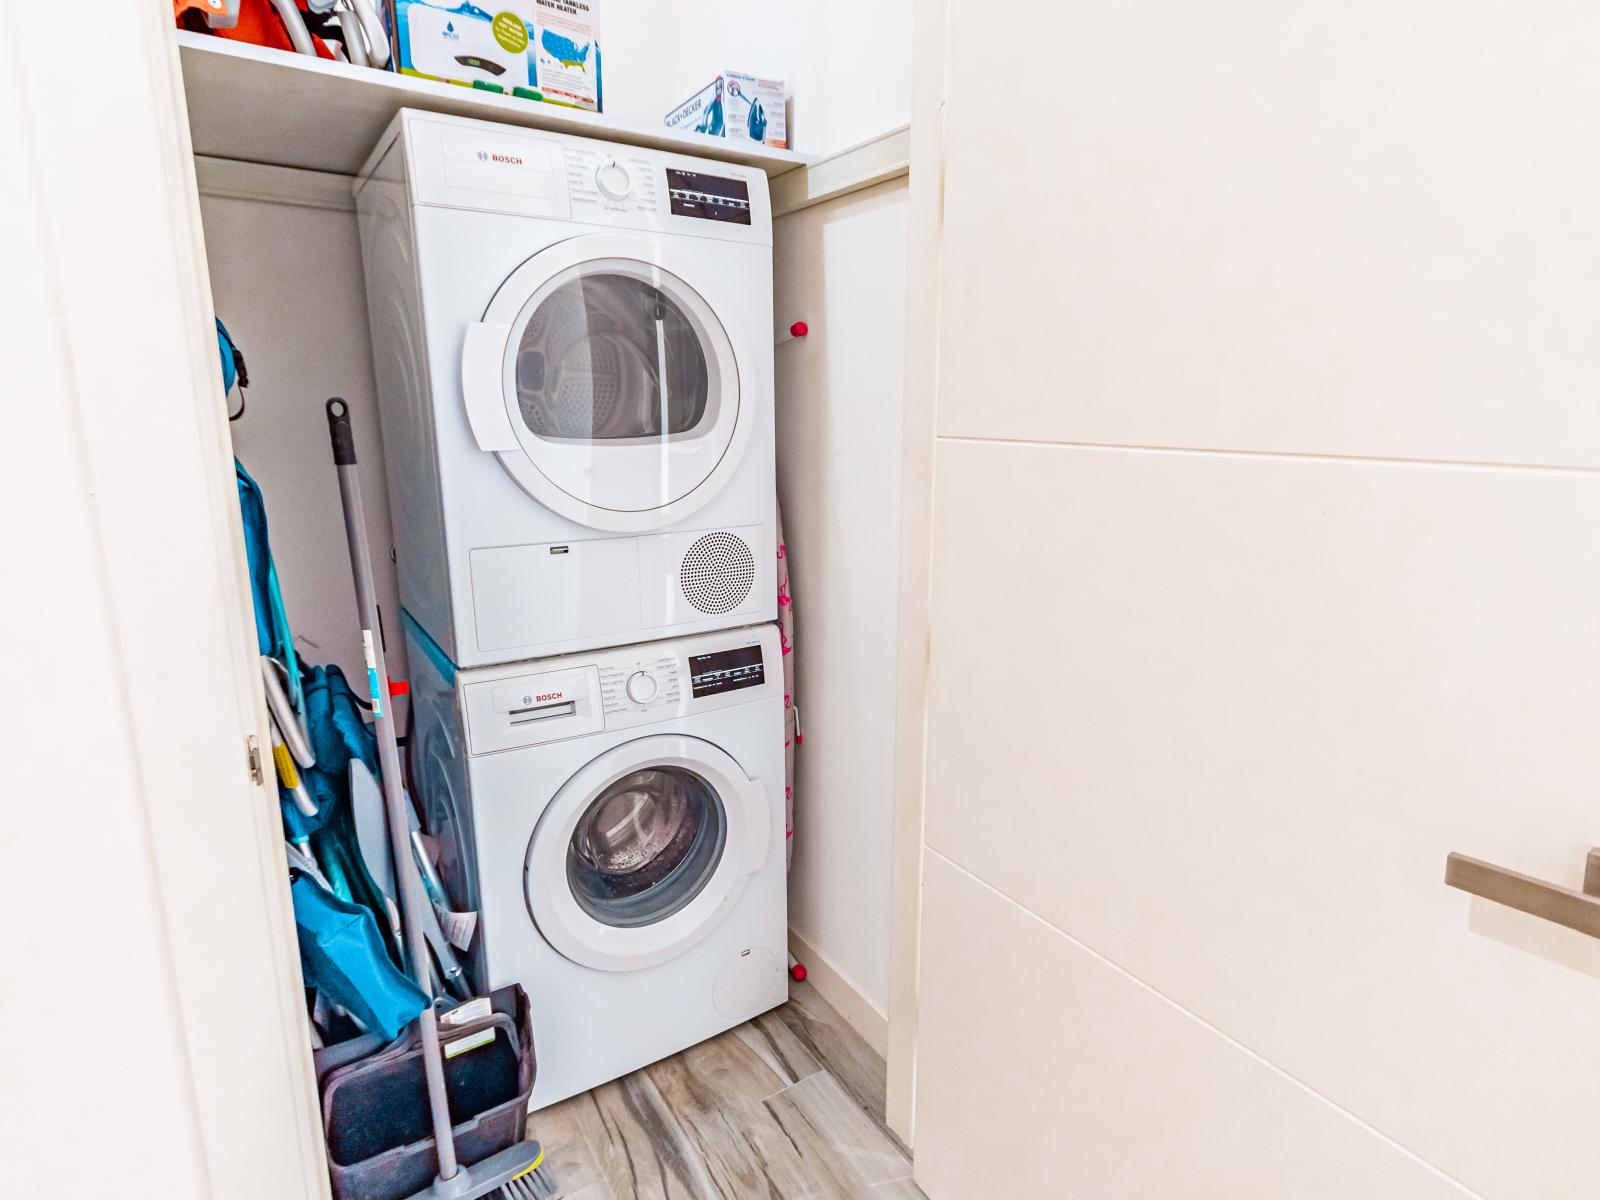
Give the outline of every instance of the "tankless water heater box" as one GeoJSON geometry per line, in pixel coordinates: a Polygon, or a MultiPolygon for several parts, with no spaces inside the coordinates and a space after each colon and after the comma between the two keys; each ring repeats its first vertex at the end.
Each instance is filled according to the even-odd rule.
{"type": "Polygon", "coordinates": [[[602,106],[599,0],[498,0],[492,13],[466,0],[393,0],[397,69],[403,73],[599,112],[602,106]]]}
{"type": "Polygon", "coordinates": [[[669,128],[761,143],[778,148],[788,148],[784,82],[735,71],[724,71],[687,100],[667,114],[664,122],[669,128]]]}

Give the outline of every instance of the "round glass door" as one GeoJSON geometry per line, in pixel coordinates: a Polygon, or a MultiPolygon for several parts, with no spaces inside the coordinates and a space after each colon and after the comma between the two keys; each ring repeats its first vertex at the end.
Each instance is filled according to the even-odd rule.
{"type": "Polygon", "coordinates": [[[581,768],[550,798],[533,831],[525,859],[524,884],[529,913],[543,938],[570,960],[597,969],[623,971],[655,965],[681,954],[715,928],[738,900],[750,876],[770,860],[775,829],[768,792],[720,748],[699,738],[673,734],[636,739],[607,751],[581,768]]]}
{"type": "Polygon", "coordinates": [[[661,289],[637,277],[611,272],[582,274],[559,285],[535,305],[522,329],[516,352],[515,387],[518,412],[526,430],[540,439],[584,442],[693,437],[707,418],[711,374],[699,334],[681,307],[661,289]]]}
{"type": "Polygon", "coordinates": [[[563,516],[592,528],[640,532],[676,523],[712,498],[734,474],[754,422],[754,406],[742,402],[740,361],[723,323],[704,296],[650,244],[620,236],[594,235],[564,241],[524,262],[499,288],[475,336],[470,328],[462,369],[473,428],[501,429],[479,445],[492,450],[525,491],[563,516]]]}
{"type": "Polygon", "coordinates": [[[655,923],[681,910],[704,888],[718,865],[726,842],[727,822],[721,801],[703,777],[682,768],[656,767],[631,773],[607,787],[586,809],[568,842],[567,881],[579,906],[594,919],[612,927],[629,928],[655,923]]]}

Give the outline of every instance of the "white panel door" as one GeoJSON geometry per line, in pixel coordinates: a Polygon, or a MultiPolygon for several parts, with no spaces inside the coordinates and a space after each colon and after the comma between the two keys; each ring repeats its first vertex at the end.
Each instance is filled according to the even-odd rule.
{"type": "Polygon", "coordinates": [[[1600,9],[1578,0],[1509,5],[1493,0],[1264,0],[1023,3],[952,0],[945,192],[944,322],[967,350],[946,357],[940,403],[942,433],[1037,440],[1600,466],[1600,411],[1587,384],[1600,373],[1591,294],[1600,249],[1593,213],[1600,189],[1591,115],[1600,109],[1600,9]],[[1003,87],[973,80],[976,45],[999,35],[1009,48],[1003,87]]]}
{"type": "Polygon", "coordinates": [[[61,84],[59,63],[35,52],[38,6],[5,0],[0,7],[0,157],[7,165],[0,357],[7,365],[13,432],[0,490],[7,583],[7,884],[30,910],[6,929],[7,981],[0,1017],[12,1032],[1,1086],[6,1195],[54,1196],[90,1190],[97,1174],[126,1195],[252,1200],[327,1197],[329,1188],[277,805],[248,767],[247,739],[269,743],[176,46],[165,5],[85,0],[73,15],[117,53],[117,99],[61,84]],[[115,1116],[88,1136],[71,1114],[87,1100],[115,1116]],[[97,1033],[118,1041],[106,1052],[90,1050],[97,1033]]]}
{"type": "Polygon", "coordinates": [[[1600,1168],[1600,942],[1444,887],[1445,856],[1454,849],[1575,888],[1600,826],[1600,165],[1581,115],[1595,110],[1600,10],[1572,3],[1323,3],[978,5],[955,0],[947,31],[944,172],[915,1132],[918,1181],[932,1200],[975,1194],[1028,1196],[1573,1200],[1595,1196],[1600,1168]],[[1012,52],[1005,90],[962,82],[977,33],[1005,28],[1012,52]]]}

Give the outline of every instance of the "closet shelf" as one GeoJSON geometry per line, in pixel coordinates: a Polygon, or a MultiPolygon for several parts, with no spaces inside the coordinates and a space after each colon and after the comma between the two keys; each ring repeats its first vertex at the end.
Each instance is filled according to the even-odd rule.
{"type": "Polygon", "coordinates": [[[356,174],[396,111],[407,107],[625,143],[762,168],[770,178],[811,163],[815,156],[656,127],[619,123],[603,115],[383,71],[371,70],[204,35],[176,31],[187,95],[193,152],[198,155],[349,175],[356,174]]]}

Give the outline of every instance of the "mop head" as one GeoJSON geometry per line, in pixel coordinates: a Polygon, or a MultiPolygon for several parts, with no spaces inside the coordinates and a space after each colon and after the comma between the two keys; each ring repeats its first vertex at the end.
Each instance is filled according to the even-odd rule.
{"type": "Polygon", "coordinates": [[[560,1200],[561,1191],[552,1175],[542,1163],[541,1156],[541,1164],[502,1185],[494,1194],[495,1200],[560,1200]]]}
{"type": "Polygon", "coordinates": [[[561,1193],[554,1180],[545,1167],[541,1165],[524,1175],[516,1178],[503,1185],[495,1195],[500,1200],[559,1200],[561,1193]]]}
{"type": "Polygon", "coordinates": [[[468,1167],[464,1166],[449,1180],[436,1179],[430,1187],[414,1195],[410,1200],[553,1200],[558,1200],[560,1191],[553,1177],[544,1167],[545,1150],[537,1140],[519,1144],[468,1167]]]}

